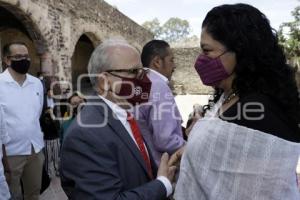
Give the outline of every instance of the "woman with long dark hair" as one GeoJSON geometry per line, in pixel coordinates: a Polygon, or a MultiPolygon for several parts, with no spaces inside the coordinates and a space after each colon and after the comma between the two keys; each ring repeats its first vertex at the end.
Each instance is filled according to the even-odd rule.
{"type": "Polygon", "coordinates": [[[205,117],[199,120],[192,129],[187,147],[182,159],[179,178],[175,195],[176,200],[212,199],[299,199],[296,181],[296,166],[299,155],[300,130],[299,132],[300,114],[299,96],[295,79],[295,72],[292,67],[286,64],[286,59],[282,49],[279,45],[276,33],[271,27],[269,21],[264,14],[257,9],[247,4],[235,4],[215,7],[208,13],[202,24],[201,43],[202,52],[195,64],[195,68],[204,84],[216,88],[215,99],[216,104],[207,112],[205,117]]]}

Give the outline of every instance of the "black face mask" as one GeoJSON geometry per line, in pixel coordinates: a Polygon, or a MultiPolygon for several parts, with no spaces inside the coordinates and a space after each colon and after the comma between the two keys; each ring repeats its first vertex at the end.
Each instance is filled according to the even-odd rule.
{"type": "Polygon", "coordinates": [[[18,73],[22,74],[26,74],[28,72],[30,65],[30,60],[26,59],[21,59],[23,60],[11,60],[11,64],[10,67],[15,71],[18,73]]]}

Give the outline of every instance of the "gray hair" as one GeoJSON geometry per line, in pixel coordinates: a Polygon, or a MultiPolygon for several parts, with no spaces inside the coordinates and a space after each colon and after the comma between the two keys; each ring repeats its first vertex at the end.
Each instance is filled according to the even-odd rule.
{"type": "Polygon", "coordinates": [[[88,71],[91,83],[95,90],[96,89],[97,81],[97,75],[102,72],[104,72],[112,68],[111,64],[110,57],[108,49],[115,47],[124,46],[129,47],[135,49],[135,48],[130,45],[127,41],[121,38],[117,38],[113,39],[108,39],[104,41],[94,50],[89,61],[88,67],[88,71]]]}

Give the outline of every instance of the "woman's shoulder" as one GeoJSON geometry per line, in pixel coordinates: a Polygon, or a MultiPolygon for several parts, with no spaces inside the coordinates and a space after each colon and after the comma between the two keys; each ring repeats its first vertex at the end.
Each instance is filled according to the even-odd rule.
{"type": "Polygon", "coordinates": [[[245,109],[250,108],[254,108],[259,109],[262,113],[267,114],[274,115],[278,117],[286,118],[284,110],[282,106],[280,106],[280,104],[276,102],[276,100],[269,96],[265,94],[257,93],[251,93],[249,94],[241,96],[239,102],[245,109]]]}
{"type": "Polygon", "coordinates": [[[299,130],[295,124],[290,124],[290,121],[285,113],[284,108],[279,105],[276,101],[269,96],[265,94],[255,93],[245,95],[241,96],[238,102],[224,113],[225,119],[226,120],[226,115],[231,117],[236,115],[236,118],[229,119],[228,121],[257,130],[274,135],[287,140],[295,142],[300,142],[300,137],[299,130]]]}
{"type": "Polygon", "coordinates": [[[241,96],[239,101],[243,103],[260,103],[272,106],[272,107],[274,106],[276,107],[272,101],[271,97],[267,96],[269,95],[258,93],[248,93],[250,94],[246,94],[242,96],[241,96]]]}

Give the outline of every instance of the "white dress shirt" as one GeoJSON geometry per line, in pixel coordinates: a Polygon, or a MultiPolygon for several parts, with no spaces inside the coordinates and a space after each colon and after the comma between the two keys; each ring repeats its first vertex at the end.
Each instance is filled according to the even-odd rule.
{"type": "MultiPolygon", "coordinates": [[[[134,137],[129,123],[127,120],[127,111],[116,104],[103,97],[99,95],[99,96],[111,109],[115,115],[120,121],[127,131],[135,143],[137,147],[138,148],[139,148],[137,143],[134,137]]],[[[163,176],[159,176],[158,178],[157,176],[157,180],[161,181],[165,187],[167,192],[167,196],[170,196],[172,193],[173,189],[171,183],[167,178],[163,176]]],[[[147,147],[146,147],[144,143],[145,148],[148,154],[148,152],[147,147]]]]}
{"type": "Polygon", "coordinates": [[[19,85],[12,77],[7,68],[0,76],[0,104],[3,108],[7,130],[10,140],[6,146],[7,154],[8,156],[23,155],[30,155],[33,146],[35,153],[40,152],[44,146],[43,135],[41,130],[40,125],[39,119],[42,111],[43,105],[43,88],[42,84],[40,80],[26,73],[26,78],[23,84],[19,85]]]}
{"type": "MultiPolygon", "coordinates": [[[[10,194],[9,190],[4,173],[4,170],[2,162],[3,153],[2,150],[2,145],[8,143],[9,139],[6,128],[6,123],[5,125],[4,118],[3,109],[0,105],[0,197],[2,197],[5,199],[9,199],[10,198],[10,194]]],[[[3,198],[0,198],[1,199],[3,198]]]]}

